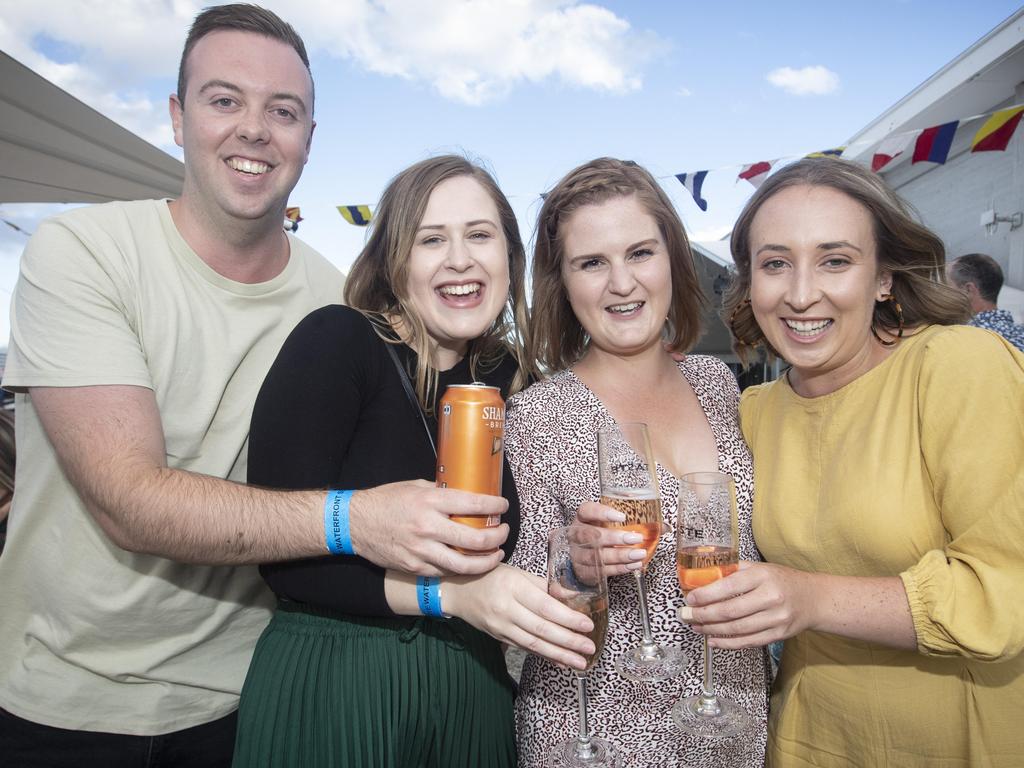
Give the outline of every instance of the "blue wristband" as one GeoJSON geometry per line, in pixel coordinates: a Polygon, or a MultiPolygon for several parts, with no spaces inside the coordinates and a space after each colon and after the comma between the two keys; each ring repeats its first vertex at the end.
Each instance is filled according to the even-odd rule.
{"type": "Polygon", "coordinates": [[[324,507],[324,521],[326,544],[329,551],[333,554],[355,555],[355,551],[351,541],[349,522],[349,504],[354,491],[350,490],[341,491],[337,490],[330,490],[327,494],[324,507]]]}
{"type": "Polygon", "coordinates": [[[420,610],[423,615],[441,618],[448,618],[441,608],[440,581],[437,577],[417,577],[417,597],[420,610]]]}

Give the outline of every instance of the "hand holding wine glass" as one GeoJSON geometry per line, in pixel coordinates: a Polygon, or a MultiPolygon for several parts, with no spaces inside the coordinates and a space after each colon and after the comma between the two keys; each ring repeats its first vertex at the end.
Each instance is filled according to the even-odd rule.
{"type": "MultiPolygon", "coordinates": [[[[735,483],[730,476],[719,472],[701,472],[684,475],[680,480],[677,537],[677,574],[684,597],[693,589],[710,584],[736,571],[738,567],[738,524],[735,483]]],[[[722,739],[752,731],[754,721],[745,710],[733,701],[716,695],[713,671],[713,652],[704,634],[704,672],[702,690],[699,695],[683,698],[672,708],[672,717],[677,726],[689,733],[707,738],[722,739]]]]}
{"type": "Polygon", "coordinates": [[[636,580],[643,636],[641,644],[616,660],[616,669],[626,678],[639,681],[661,680],[676,677],[685,670],[687,660],[680,647],[659,645],[654,641],[651,631],[646,592],[646,569],[655,553],[663,528],[657,472],[646,424],[636,422],[621,424],[598,430],[598,457],[602,505],[615,508],[625,515],[625,523],[603,522],[603,527],[627,531],[640,535],[641,541],[636,547],[643,547],[647,553],[642,568],[633,572],[636,580]]]}
{"type": "Polygon", "coordinates": [[[556,746],[549,755],[547,765],[568,768],[587,768],[617,765],[617,752],[612,744],[590,735],[587,717],[586,673],[593,667],[603,648],[608,622],[608,595],[597,532],[589,526],[579,524],[552,530],[549,534],[547,582],[549,594],[567,606],[589,617],[595,626],[589,636],[595,647],[595,652],[587,658],[587,665],[585,670],[572,669],[577,681],[580,720],[577,738],[556,746]]]}

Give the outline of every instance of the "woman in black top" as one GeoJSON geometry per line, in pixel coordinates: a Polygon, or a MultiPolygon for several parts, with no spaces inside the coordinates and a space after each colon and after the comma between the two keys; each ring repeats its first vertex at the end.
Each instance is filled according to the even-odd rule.
{"type": "MultiPolygon", "coordinates": [[[[436,433],[436,406],[447,385],[480,381],[500,388],[504,398],[522,386],[526,374],[519,364],[520,338],[515,327],[525,328],[524,251],[510,205],[487,173],[460,157],[446,156],[423,161],[394,177],[379,202],[368,243],[351,269],[344,296],[350,307],[330,306],[313,312],[291,333],[264,384],[254,409],[249,448],[249,482],[276,488],[369,488],[388,483],[434,476],[435,459],[426,430],[436,433]],[[403,390],[402,374],[413,381],[417,403],[403,390]]],[[[589,620],[546,596],[544,581],[503,564],[483,576],[441,578],[440,607],[451,619],[420,616],[415,575],[386,571],[354,554],[263,565],[260,570],[280,600],[278,610],[257,645],[241,699],[234,766],[511,766],[515,764],[511,685],[498,639],[580,668],[592,644],[583,634],[591,628],[589,620]]],[[[506,463],[502,490],[509,503],[505,557],[512,553],[519,527],[518,497],[506,463]]]]}

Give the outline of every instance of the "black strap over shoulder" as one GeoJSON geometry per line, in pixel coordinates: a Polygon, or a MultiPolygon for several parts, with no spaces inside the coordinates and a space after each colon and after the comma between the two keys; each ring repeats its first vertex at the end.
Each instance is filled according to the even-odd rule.
{"type": "Polygon", "coordinates": [[[410,402],[419,416],[434,454],[436,458],[437,452],[432,431],[429,426],[422,408],[416,396],[408,375],[395,350],[394,345],[386,341],[382,341],[395,366],[404,390],[410,402]]]}

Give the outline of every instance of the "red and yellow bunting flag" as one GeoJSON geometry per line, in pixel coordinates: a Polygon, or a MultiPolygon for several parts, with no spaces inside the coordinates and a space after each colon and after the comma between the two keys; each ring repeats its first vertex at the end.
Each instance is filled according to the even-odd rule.
{"type": "Polygon", "coordinates": [[[972,152],[989,151],[1001,151],[1005,150],[1024,114],[1024,106],[1018,106],[996,112],[984,123],[975,136],[972,142],[972,152]]]}

